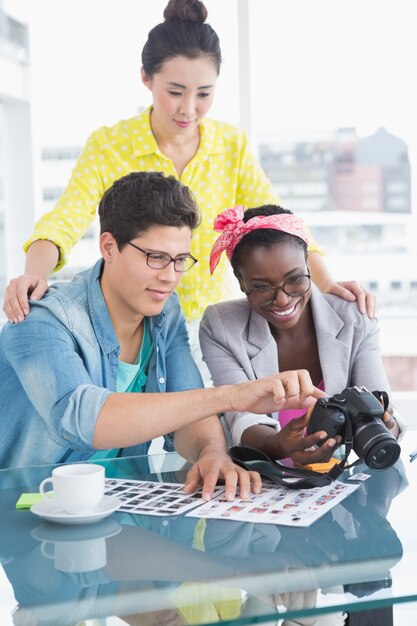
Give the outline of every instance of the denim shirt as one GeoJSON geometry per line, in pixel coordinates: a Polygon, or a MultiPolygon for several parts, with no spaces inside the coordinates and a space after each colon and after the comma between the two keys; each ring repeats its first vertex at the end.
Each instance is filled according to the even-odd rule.
{"type": "MultiPolygon", "coordinates": [[[[99,283],[103,261],[99,260],[92,268],[76,275],[71,282],[52,285],[41,302],[31,301],[31,311],[24,321],[15,325],[7,323],[0,334],[0,468],[86,460],[94,453],[93,442],[96,420],[104,403],[111,393],[116,391],[117,369],[120,349],[99,283]]],[[[204,387],[201,376],[191,356],[184,316],[177,295],[173,294],[168,300],[160,314],[149,319],[154,350],[149,366],[146,392],[171,392],[204,387]]],[[[150,441],[123,450],[123,455],[146,454],[150,441]]],[[[174,450],[172,434],[165,437],[165,450],[174,450]]]]}

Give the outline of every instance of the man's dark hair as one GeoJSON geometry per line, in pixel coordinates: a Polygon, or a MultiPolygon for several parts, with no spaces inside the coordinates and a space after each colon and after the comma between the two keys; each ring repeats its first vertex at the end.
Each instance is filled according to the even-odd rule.
{"type": "MultiPolygon", "coordinates": [[[[239,274],[238,267],[247,250],[259,247],[271,248],[278,243],[288,243],[302,249],[307,258],[307,245],[301,238],[294,235],[270,228],[259,228],[244,235],[234,250],[231,260],[231,264],[235,274],[239,274]]],[[[246,210],[242,218],[245,223],[250,219],[259,216],[268,216],[282,214],[292,214],[291,211],[276,205],[263,205],[263,206],[246,210]]]]}
{"type": "Polygon", "coordinates": [[[204,23],[207,17],[207,11],[203,3],[199,0],[170,0],[164,11],[165,21],[157,25],[149,32],[147,41],[142,51],[142,63],[144,71],[150,77],[159,72],[165,62],[178,56],[183,56],[192,60],[202,57],[209,57],[215,65],[219,74],[222,59],[218,35],[209,24],[204,23]]]}
{"type": "Polygon", "coordinates": [[[184,185],[173,176],[167,176],[159,172],[133,172],[115,181],[102,197],[98,210],[100,221],[100,232],[110,232],[117,242],[119,249],[123,248],[128,242],[155,225],[179,227],[188,226],[192,231],[200,224],[200,214],[194,197],[189,188],[184,185]]]}

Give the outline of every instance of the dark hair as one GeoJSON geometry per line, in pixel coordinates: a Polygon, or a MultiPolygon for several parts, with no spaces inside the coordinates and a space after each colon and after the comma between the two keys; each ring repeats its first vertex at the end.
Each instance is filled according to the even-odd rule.
{"type": "Polygon", "coordinates": [[[210,57],[214,62],[219,73],[222,59],[218,35],[210,25],[204,23],[207,17],[207,11],[203,3],[199,0],[170,0],[164,11],[165,21],[155,26],[148,34],[148,38],[142,51],[142,61],[143,69],[149,77],[158,72],[166,61],[178,56],[184,56],[190,59],[195,59],[205,56],[210,57]]]}
{"type": "Polygon", "coordinates": [[[180,228],[187,225],[192,231],[199,225],[200,215],[195,199],[189,188],[184,185],[173,176],[167,176],[159,172],[133,172],[115,181],[102,197],[98,209],[101,233],[110,232],[116,239],[119,249],[123,248],[128,242],[154,225],[172,226],[180,228]]]}
{"type": "MultiPolygon", "coordinates": [[[[235,274],[240,274],[238,269],[241,259],[247,250],[259,247],[264,247],[269,248],[278,243],[288,243],[302,249],[307,259],[307,245],[300,237],[281,231],[270,228],[259,228],[244,235],[234,250],[231,260],[231,264],[235,274]]],[[[243,219],[245,223],[250,219],[259,216],[266,216],[282,214],[292,214],[291,211],[276,205],[264,205],[257,208],[248,209],[244,212],[243,219]]]]}

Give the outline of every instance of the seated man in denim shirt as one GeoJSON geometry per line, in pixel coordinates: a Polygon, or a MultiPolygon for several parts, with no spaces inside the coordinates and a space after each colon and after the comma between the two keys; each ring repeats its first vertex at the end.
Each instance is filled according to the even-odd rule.
{"type": "Polygon", "coordinates": [[[173,450],[173,439],[179,453],[194,463],[187,477],[187,489],[191,491],[202,481],[204,497],[210,497],[218,477],[225,478],[227,495],[232,499],[239,483],[242,494],[249,493],[251,479],[258,491],[261,479],[235,466],[228,456],[222,429],[216,414],[229,410],[274,411],[285,402],[285,395],[300,397],[305,404],[312,403],[317,392],[305,372],[290,372],[243,384],[204,389],[198,369],[191,358],[185,321],[175,290],[183,272],[191,269],[196,260],[190,255],[191,233],[199,223],[199,214],[192,193],[176,179],[153,172],[136,172],[120,179],[104,194],[99,207],[101,229],[100,244],[101,259],[91,268],[78,274],[71,282],[52,284],[43,300],[32,302],[31,312],[21,324],[6,323],[0,336],[0,468],[90,460],[99,451],[114,449],[114,454],[146,454],[152,439],[165,434],[165,449],[173,450]]]}

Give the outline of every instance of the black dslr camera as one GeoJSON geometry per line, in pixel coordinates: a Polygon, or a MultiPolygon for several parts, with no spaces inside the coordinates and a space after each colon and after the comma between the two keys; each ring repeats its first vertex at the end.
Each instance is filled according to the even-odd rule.
{"type": "MultiPolygon", "coordinates": [[[[378,391],[370,392],[364,387],[345,388],[342,392],[331,397],[318,399],[311,414],[307,430],[309,435],[321,430],[327,431],[328,438],[338,435],[342,436],[344,444],[351,433],[352,447],[356,454],[365,462],[367,466],[375,470],[383,470],[393,465],[399,457],[401,450],[397,441],[383,423],[383,416],[388,404],[387,393],[378,391]],[[380,403],[383,398],[384,405],[380,403]]],[[[316,444],[322,445],[326,439],[316,444]]]]}

